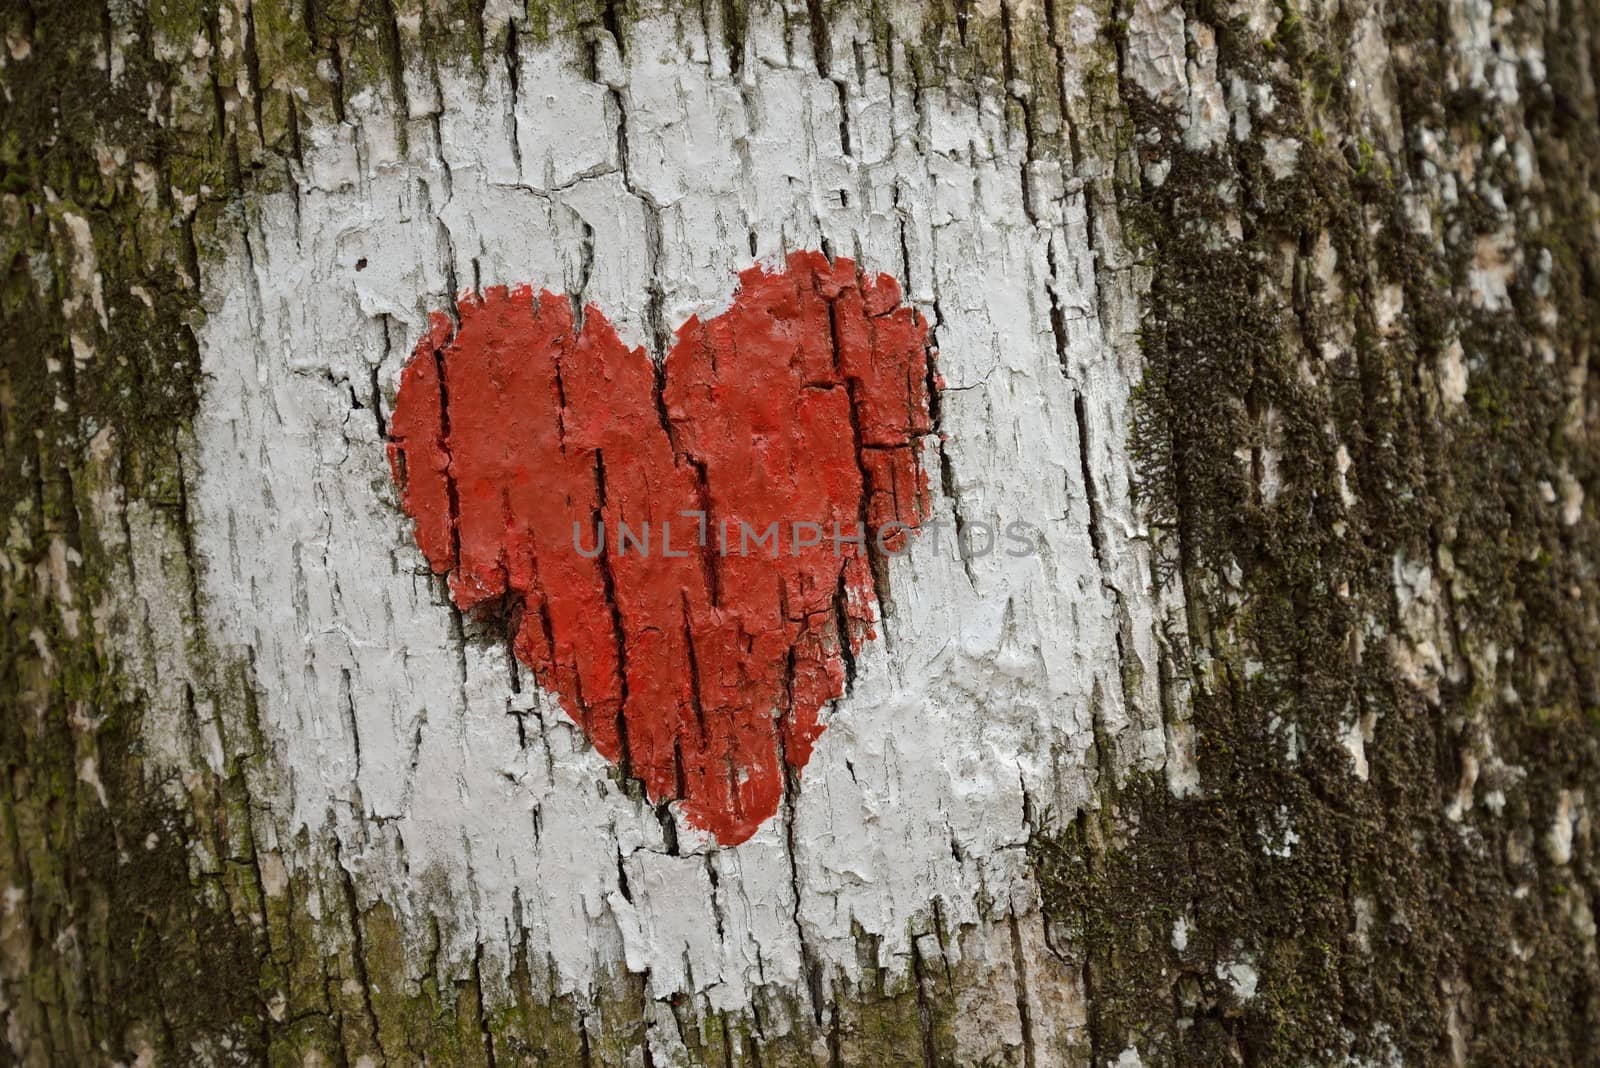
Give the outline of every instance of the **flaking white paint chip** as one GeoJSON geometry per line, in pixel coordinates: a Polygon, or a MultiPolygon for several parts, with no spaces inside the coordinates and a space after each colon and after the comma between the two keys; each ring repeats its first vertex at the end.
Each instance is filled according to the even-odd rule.
{"type": "Polygon", "coordinates": [[[1544,839],[1545,848],[1552,863],[1558,866],[1563,866],[1571,862],[1573,856],[1574,832],[1582,802],[1582,793],[1564,789],[1558,795],[1556,809],[1544,839]]]}
{"type": "Polygon", "coordinates": [[[1137,85],[1158,102],[1173,102],[1180,91],[1187,91],[1186,71],[1185,21],[1182,8],[1156,0],[1135,0],[1127,24],[1129,43],[1127,54],[1127,72],[1137,85]]]}
{"type": "Polygon", "coordinates": [[[1236,997],[1242,1002],[1247,1002],[1255,996],[1259,980],[1259,976],[1253,965],[1245,961],[1226,961],[1217,963],[1216,974],[1219,979],[1226,981],[1236,997]]]}
{"type": "Polygon", "coordinates": [[[1292,176],[1296,169],[1301,145],[1299,140],[1294,138],[1285,138],[1269,135],[1263,139],[1264,161],[1274,179],[1280,180],[1292,176]]]}

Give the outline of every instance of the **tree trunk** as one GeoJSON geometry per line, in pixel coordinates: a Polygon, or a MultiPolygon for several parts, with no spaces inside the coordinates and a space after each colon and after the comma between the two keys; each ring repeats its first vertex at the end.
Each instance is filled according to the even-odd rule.
{"type": "Polygon", "coordinates": [[[1588,374],[1597,307],[1600,8],[1588,1],[1419,0],[1383,10],[1334,0],[490,3],[419,0],[12,2],[4,5],[2,461],[0,995],[7,1055],[22,1064],[873,1065],[1544,1064],[1600,1062],[1596,841],[1586,803],[1600,771],[1600,389],[1588,374]],[[851,516],[907,519],[905,544],[848,549],[827,575],[715,558],[639,569],[619,545],[581,566],[527,531],[552,516],[660,520],[680,483],[721,520],[827,518],[741,513],[737,495],[827,485],[851,516]],[[498,482],[485,534],[464,443],[475,433],[496,476],[538,481],[580,460],[599,480],[517,511],[498,482]],[[582,342],[524,345],[514,304],[544,294],[582,342]],[[552,363],[557,400],[515,382],[511,352],[552,363]],[[690,445],[698,409],[739,423],[690,445]],[[670,566],[665,626],[646,602],[670,566]],[[762,284],[809,278],[757,307],[762,284]]]}

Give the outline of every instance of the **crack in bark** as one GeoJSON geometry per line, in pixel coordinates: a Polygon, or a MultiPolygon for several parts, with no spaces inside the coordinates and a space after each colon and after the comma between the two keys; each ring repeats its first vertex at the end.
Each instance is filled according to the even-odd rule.
{"type": "Polygon", "coordinates": [[[912,976],[917,1006],[918,1026],[924,1068],[939,1068],[940,1059],[934,1034],[932,1009],[929,1000],[918,938],[914,935],[910,940],[912,976]]]}
{"type": "MultiPolygon", "coordinates": [[[[1088,531],[1094,558],[1104,574],[1109,575],[1109,564],[1105,555],[1098,499],[1090,456],[1090,447],[1087,416],[1083,395],[1074,390],[1073,405],[1077,431],[1079,462],[1088,516],[1088,531]]],[[[1109,587],[1120,604],[1121,597],[1114,587],[1109,587]]]]}
{"type": "Polygon", "coordinates": [[[521,151],[518,109],[520,101],[520,83],[518,35],[515,20],[507,20],[504,55],[509,91],[509,97],[506,112],[507,135],[510,152],[519,184],[523,179],[523,163],[521,151]]]}
{"type": "Polygon", "coordinates": [[[362,918],[352,874],[343,862],[341,845],[336,837],[332,844],[335,865],[339,872],[346,913],[349,919],[352,941],[352,958],[358,983],[361,989],[363,1009],[373,1045],[377,1050],[381,1061],[388,1062],[388,1056],[380,1031],[378,1016],[372,998],[372,983],[367,969],[365,940],[362,929],[362,918]]]}
{"type": "MultiPolygon", "coordinates": [[[[620,694],[616,716],[616,727],[619,749],[617,766],[623,779],[637,781],[634,775],[626,715],[629,695],[627,646],[626,631],[610,560],[610,551],[602,540],[597,561],[602,580],[603,594],[608,607],[615,641],[616,671],[620,694]]],[[[604,461],[602,451],[597,448],[594,452],[595,460],[596,504],[593,515],[596,530],[603,530],[603,514],[607,501],[604,461]]]]}
{"type": "MultiPolygon", "coordinates": [[[[1016,985],[1016,1003],[1021,1034],[1025,1068],[1035,1068],[1037,1060],[1027,980],[1027,960],[1021,937],[1018,919],[1014,903],[1008,913],[1012,953],[1012,961],[1016,985]]],[[[1099,1063],[1091,1060],[1091,1064],[1099,1063]]]]}
{"type": "Polygon", "coordinates": [[[785,749],[782,731],[777,731],[779,760],[784,774],[781,812],[784,828],[785,855],[789,865],[790,887],[793,898],[791,918],[799,946],[803,977],[810,996],[814,1022],[821,1028],[824,1002],[822,990],[822,965],[811,948],[801,918],[802,885],[795,834],[795,810],[800,788],[799,777],[790,766],[785,749]]]}
{"type": "Polygon", "coordinates": [[[379,26],[379,36],[395,110],[395,136],[399,152],[403,155],[408,151],[409,143],[408,121],[410,112],[408,96],[404,78],[403,52],[397,14],[392,0],[376,0],[383,17],[379,26]]]}

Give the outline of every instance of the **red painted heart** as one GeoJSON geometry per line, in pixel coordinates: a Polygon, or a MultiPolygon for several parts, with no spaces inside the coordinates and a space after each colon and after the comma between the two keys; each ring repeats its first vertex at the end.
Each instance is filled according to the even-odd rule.
{"type": "Polygon", "coordinates": [[[920,439],[931,431],[926,326],[890,277],[864,278],[850,261],[799,251],[777,273],[748,269],[727,312],[683,324],[661,366],[621,342],[611,324],[592,305],[576,320],[569,299],[521,286],[461,295],[458,326],[436,311],[403,372],[391,425],[390,460],[420,548],[463,612],[501,606],[512,629],[514,651],[605,756],[642,781],[652,802],[678,798],[687,821],[730,845],[746,840],[780,805],[785,764],[802,769],[820,732],[819,710],[844,692],[848,661],[874,633],[872,540],[886,531],[889,549],[928,514],[927,482],[919,460],[920,439]]]}

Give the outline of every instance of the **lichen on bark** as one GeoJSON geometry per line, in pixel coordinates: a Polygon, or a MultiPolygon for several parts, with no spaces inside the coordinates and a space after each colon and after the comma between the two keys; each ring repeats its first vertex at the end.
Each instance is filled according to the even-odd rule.
{"type": "Polygon", "coordinates": [[[1145,498],[1159,517],[1190,611],[1199,790],[1177,799],[1158,781],[1130,781],[1101,815],[1083,815],[1034,847],[1059,942],[1085,963],[1097,1057],[1133,1047],[1146,1063],[1580,1063],[1594,1056],[1596,970],[1589,821],[1573,812],[1597,772],[1594,552],[1594,385],[1586,373],[1595,302],[1593,8],[1423,3],[1387,15],[1212,4],[1186,6],[1190,76],[1211,29],[1235,138],[1228,153],[1197,151],[1184,138],[1190,116],[1124,82],[1139,169],[1118,192],[1152,259],[1153,280],[1142,333],[1148,362],[1138,434],[1145,498]]]}

